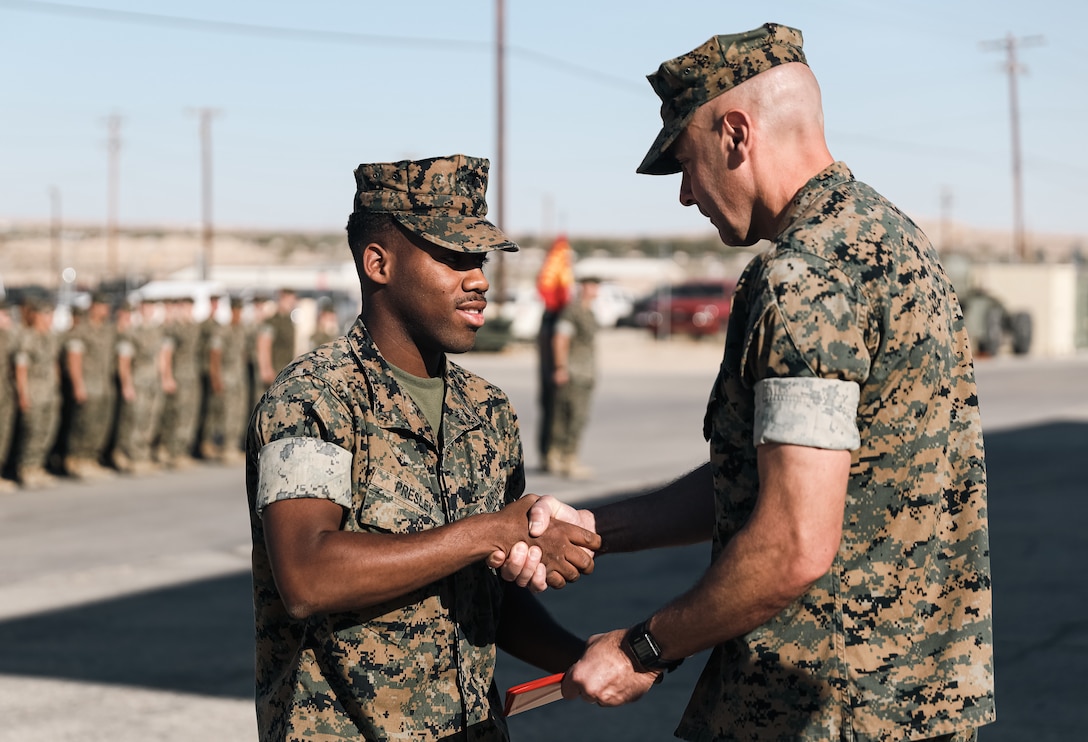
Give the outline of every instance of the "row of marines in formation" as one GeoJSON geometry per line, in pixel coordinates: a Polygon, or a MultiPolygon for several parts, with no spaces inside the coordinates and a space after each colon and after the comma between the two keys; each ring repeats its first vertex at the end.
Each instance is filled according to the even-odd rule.
{"type": "MultiPolygon", "coordinates": [[[[240,298],[212,297],[208,318],[197,322],[192,298],[114,304],[108,294],[94,293],[87,308],[73,308],[70,328],[55,330],[53,303],[31,295],[16,306],[0,305],[0,491],[41,488],[54,484],[59,476],[92,481],[120,472],[137,475],[192,466],[198,461],[240,463],[246,422],[254,402],[296,353],[296,327],[291,315],[298,299],[292,290],[281,290],[277,300],[249,311],[240,298]],[[220,301],[230,301],[230,320],[218,320],[220,301]]],[[[323,312],[310,342],[318,345],[338,334],[331,308],[323,312]]]]}

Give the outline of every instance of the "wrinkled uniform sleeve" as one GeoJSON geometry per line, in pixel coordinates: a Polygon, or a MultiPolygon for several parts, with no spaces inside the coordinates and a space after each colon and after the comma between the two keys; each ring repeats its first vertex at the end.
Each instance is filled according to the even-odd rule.
{"type": "Polygon", "coordinates": [[[292,375],[277,381],[255,411],[255,429],[261,445],[258,463],[258,480],[256,506],[259,515],[268,504],[282,499],[305,498],[328,499],[346,508],[351,509],[351,442],[346,437],[353,427],[350,411],[323,381],[312,375],[292,375]]]}
{"type": "Polygon", "coordinates": [[[744,350],[744,375],[755,393],[754,444],[774,442],[838,450],[854,450],[861,444],[856,419],[860,386],[868,377],[871,359],[866,340],[869,310],[859,290],[842,273],[814,255],[790,251],[771,259],[754,299],[755,310],[744,350]]]}

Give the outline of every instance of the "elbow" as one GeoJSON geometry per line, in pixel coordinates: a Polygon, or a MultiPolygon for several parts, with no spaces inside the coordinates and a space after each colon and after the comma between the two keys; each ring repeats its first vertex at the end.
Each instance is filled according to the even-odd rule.
{"type": "Polygon", "coordinates": [[[305,620],[323,611],[323,606],[311,583],[304,579],[287,579],[276,579],[277,591],[288,615],[294,620],[305,620]]]}
{"type": "Polygon", "coordinates": [[[779,528],[765,544],[763,555],[764,562],[773,566],[767,577],[778,600],[788,604],[805,593],[831,570],[839,548],[840,533],[824,533],[802,528],[779,528]]]}
{"type": "Polygon", "coordinates": [[[294,620],[305,620],[321,612],[321,606],[309,596],[290,593],[285,593],[281,590],[281,597],[287,614],[294,620]]]}
{"type": "Polygon", "coordinates": [[[285,599],[284,603],[287,614],[294,620],[299,621],[308,619],[318,612],[317,607],[312,603],[301,601],[289,601],[285,599]]]}
{"type": "Polygon", "coordinates": [[[794,598],[798,597],[808,591],[812,585],[825,576],[832,568],[837,550],[836,546],[824,543],[797,548],[783,563],[786,567],[782,576],[782,588],[794,598]]]}

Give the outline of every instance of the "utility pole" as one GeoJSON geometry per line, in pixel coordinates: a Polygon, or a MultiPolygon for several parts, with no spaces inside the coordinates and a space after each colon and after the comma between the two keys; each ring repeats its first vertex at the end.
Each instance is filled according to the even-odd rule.
{"type": "Polygon", "coordinates": [[[953,198],[951,189],[946,186],[942,188],[940,196],[940,229],[939,252],[946,255],[950,250],[952,243],[950,232],[950,220],[953,198]]]}
{"type": "Polygon", "coordinates": [[[202,181],[202,249],[199,260],[199,275],[202,280],[210,279],[214,237],[212,213],[213,209],[212,186],[212,165],[211,122],[213,117],[219,113],[216,109],[208,108],[195,109],[200,118],[199,130],[201,142],[202,181]]]}
{"type": "Polygon", "coordinates": [[[107,118],[108,138],[107,144],[108,162],[107,229],[106,241],[107,261],[106,275],[112,279],[118,275],[117,259],[119,182],[119,155],[121,147],[120,131],[122,118],[118,114],[114,113],[107,118]]]}
{"type": "Polygon", "coordinates": [[[61,202],[59,189],[55,186],[49,186],[49,192],[51,207],[50,234],[53,270],[54,287],[59,296],[61,285],[62,260],[61,247],[61,202]]]}
{"type": "MultiPolygon", "coordinates": [[[[505,51],[505,35],[504,0],[496,0],[496,131],[497,135],[495,179],[491,179],[493,185],[497,179],[497,184],[493,201],[495,205],[493,221],[499,228],[503,230],[503,210],[505,203],[505,75],[504,67],[505,51]]],[[[496,257],[496,284],[497,304],[501,309],[506,297],[504,256],[506,251],[498,251],[496,257]]]]}
{"type": "Polygon", "coordinates": [[[1043,43],[1043,37],[1037,36],[1018,38],[1009,33],[1005,39],[982,43],[983,49],[1005,51],[1006,55],[1005,69],[1008,74],[1012,147],[1013,209],[1013,246],[1014,256],[1022,262],[1027,254],[1024,233],[1022,182],[1017,77],[1021,72],[1026,72],[1026,68],[1019,64],[1016,53],[1018,46],[1035,46],[1043,43]]]}

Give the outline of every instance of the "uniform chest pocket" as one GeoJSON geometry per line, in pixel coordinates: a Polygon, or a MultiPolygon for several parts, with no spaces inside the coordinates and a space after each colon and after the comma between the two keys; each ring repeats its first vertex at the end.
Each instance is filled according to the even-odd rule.
{"type": "Polygon", "coordinates": [[[394,533],[414,533],[434,528],[444,524],[446,520],[437,496],[421,487],[416,482],[407,482],[383,469],[374,469],[366,485],[362,502],[355,514],[356,523],[360,530],[394,533]]]}

